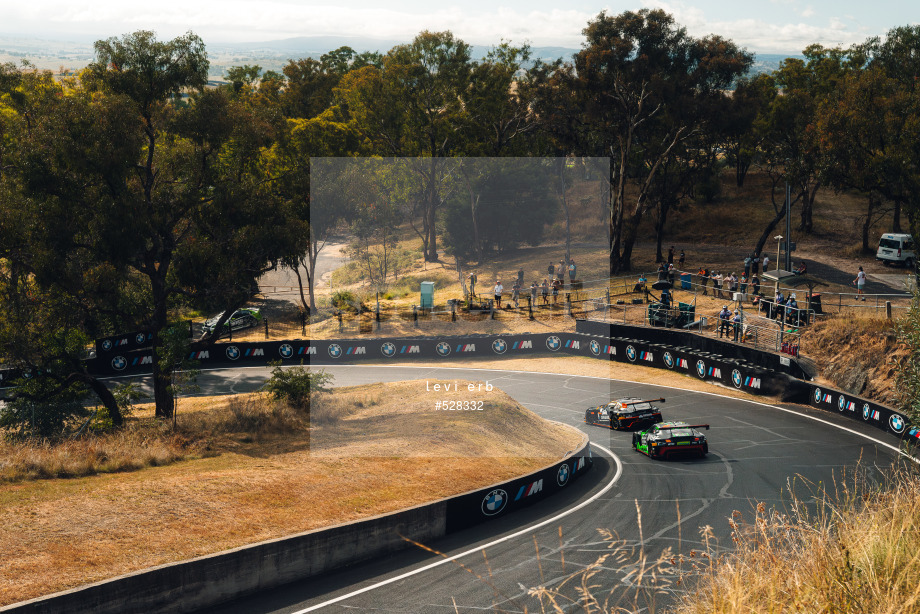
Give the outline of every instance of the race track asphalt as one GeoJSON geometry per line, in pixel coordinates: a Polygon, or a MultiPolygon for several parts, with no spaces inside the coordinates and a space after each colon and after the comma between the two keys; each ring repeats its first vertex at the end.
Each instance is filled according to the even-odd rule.
{"type": "MultiPolygon", "coordinates": [[[[541,611],[537,597],[527,594],[537,585],[560,591],[562,602],[577,599],[577,573],[607,555],[590,581],[593,595],[632,612],[661,611],[684,590],[671,576],[660,576],[657,590],[635,587],[640,574],[648,587],[654,562],[666,548],[689,557],[709,544],[715,551],[732,547],[729,519],[736,510],[750,523],[758,502],[788,512],[791,486],[799,498],[808,503],[819,489],[842,484],[858,465],[868,483],[884,482],[898,458],[896,439],[833,414],[802,408],[769,406],[713,394],[583,376],[459,368],[336,366],[324,368],[339,386],[412,379],[489,381],[541,416],[575,426],[589,435],[594,446],[595,468],[560,494],[527,508],[427,545],[455,561],[415,548],[311,580],[289,585],[207,610],[212,613],[373,612],[423,613],[541,611]],[[621,396],[664,397],[663,418],[709,424],[710,454],[704,459],[654,461],[632,450],[630,434],[584,425],[584,408],[621,396]]],[[[253,391],[267,376],[267,369],[206,371],[198,378],[204,394],[253,391]]],[[[564,611],[583,611],[570,602],[564,611]]]]}

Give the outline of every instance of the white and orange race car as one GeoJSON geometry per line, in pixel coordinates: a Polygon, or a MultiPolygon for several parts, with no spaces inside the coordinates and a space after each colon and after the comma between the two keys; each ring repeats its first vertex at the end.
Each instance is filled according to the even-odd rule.
{"type": "Polygon", "coordinates": [[[626,430],[651,425],[662,422],[662,418],[659,408],[651,403],[665,402],[665,398],[644,400],[637,398],[623,398],[600,406],[588,408],[585,413],[585,422],[592,425],[605,427],[616,430],[626,430]]]}

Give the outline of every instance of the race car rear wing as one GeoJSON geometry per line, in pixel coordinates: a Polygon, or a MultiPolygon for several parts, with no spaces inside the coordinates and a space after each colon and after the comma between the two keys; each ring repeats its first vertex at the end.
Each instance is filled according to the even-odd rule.
{"type": "Polygon", "coordinates": [[[635,405],[643,403],[648,403],[659,402],[663,403],[666,402],[666,399],[662,397],[662,398],[643,400],[639,400],[628,402],[622,403],[625,405],[635,405]]]}
{"type": "Polygon", "coordinates": [[[703,428],[707,430],[708,430],[710,429],[710,425],[706,424],[702,424],[700,425],[689,425],[681,428],[703,428]]]}

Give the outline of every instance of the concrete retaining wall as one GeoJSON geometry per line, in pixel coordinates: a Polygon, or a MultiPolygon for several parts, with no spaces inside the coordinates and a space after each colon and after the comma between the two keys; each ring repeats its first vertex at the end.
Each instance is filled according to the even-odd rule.
{"type": "Polygon", "coordinates": [[[176,614],[194,611],[295,581],[305,579],[409,547],[402,535],[420,543],[430,543],[450,532],[502,515],[560,490],[591,467],[592,460],[587,436],[583,434],[581,445],[564,459],[530,474],[505,482],[394,513],[243,547],[228,551],[144,570],[48,596],[0,608],[3,614],[124,614],[130,612],[149,614],[176,614]],[[523,500],[514,499],[514,494],[538,480],[544,480],[547,486],[536,496],[523,500]],[[495,492],[506,493],[504,502],[496,498],[495,492]],[[566,479],[559,483],[563,464],[566,479]]]}

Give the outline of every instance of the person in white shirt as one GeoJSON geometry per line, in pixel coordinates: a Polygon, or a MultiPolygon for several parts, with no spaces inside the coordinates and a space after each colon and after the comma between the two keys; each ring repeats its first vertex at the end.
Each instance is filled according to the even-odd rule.
{"type": "Polygon", "coordinates": [[[768,270],[770,260],[768,256],[766,254],[763,258],[763,271],[766,273],[768,270]]]}
{"type": "Polygon", "coordinates": [[[866,275],[861,266],[860,266],[856,277],[854,280],[854,282],[857,287],[857,295],[856,300],[861,300],[865,301],[865,297],[863,294],[863,290],[866,280],[866,275]]]}
{"type": "Polygon", "coordinates": [[[503,287],[499,279],[496,283],[494,290],[494,296],[497,308],[501,308],[501,298],[503,290],[503,287]]]}

